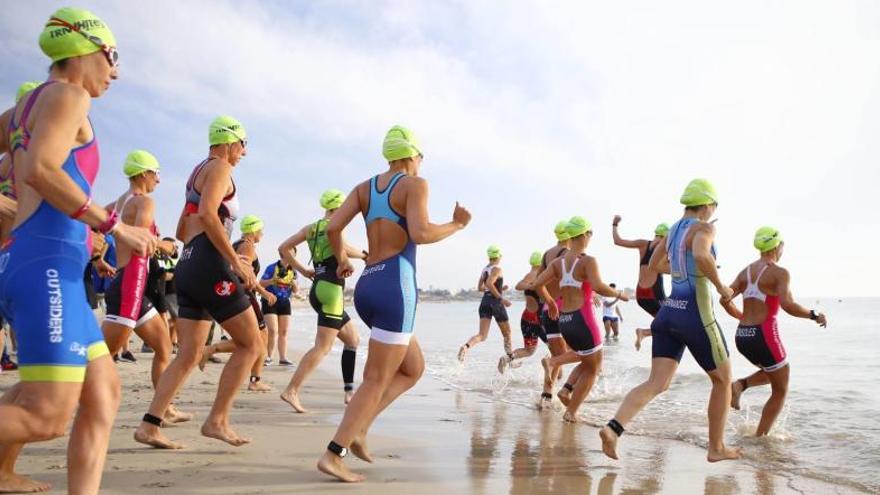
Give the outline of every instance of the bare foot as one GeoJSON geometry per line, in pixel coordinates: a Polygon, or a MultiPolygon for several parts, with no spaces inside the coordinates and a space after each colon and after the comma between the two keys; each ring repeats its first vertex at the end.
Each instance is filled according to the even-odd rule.
{"type": "Polygon", "coordinates": [[[645,329],[637,328],[635,332],[636,332],[636,336],[635,347],[638,352],[641,347],[642,340],[646,338],[651,336],[651,329],[645,329]]]}
{"type": "Polygon", "coordinates": [[[457,357],[458,361],[462,363],[464,362],[466,354],[467,354],[468,347],[464,345],[460,347],[457,357]]]}
{"type": "Polygon", "coordinates": [[[731,389],[732,392],[731,397],[731,407],[736,410],[741,410],[740,401],[741,395],[743,391],[742,380],[737,380],[731,383],[731,389]]]}
{"type": "Polygon", "coordinates": [[[285,390],[280,396],[281,399],[291,405],[297,413],[306,413],[307,411],[301,404],[299,400],[297,392],[294,390],[285,390]]]}
{"type": "Polygon", "coordinates": [[[610,458],[617,460],[618,456],[616,450],[618,439],[618,435],[607,426],[604,426],[599,433],[602,443],[602,450],[604,454],[610,458]]]}
{"type": "Polygon", "coordinates": [[[177,410],[174,405],[169,405],[164,416],[163,421],[166,423],[172,424],[186,422],[192,420],[193,416],[191,413],[187,413],[177,410]]]}
{"type": "Polygon", "coordinates": [[[727,460],[739,459],[742,455],[742,449],[737,447],[725,447],[720,450],[709,450],[707,454],[707,460],[712,463],[727,460]]]}
{"type": "Polygon", "coordinates": [[[199,369],[203,372],[208,362],[213,356],[213,352],[212,347],[206,346],[203,352],[202,357],[198,365],[199,369]]]}
{"type": "Polygon", "coordinates": [[[261,381],[255,382],[250,382],[248,386],[248,391],[259,392],[268,392],[272,390],[271,386],[261,381]]]}
{"type": "Polygon", "coordinates": [[[51,488],[51,484],[34,480],[14,473],[0,473],[0,493],[31,493],[46,492],[51,488]]]}
{"type": "Polygon", "coordinates": [[[362,460],[369,463],[373,463],[373,458],[368,449],[366,443],[365,439],[355,439],[351,444],[349,448],[350,452],[357,457],[362,460]]]}
{"type": "Polygon", "coordinates": [[[544,380],[545,386],[549,386],[551,389],[555,381],[552,370],[550,366],[550,357],[549,356],[542,358],[541,363],[544,370],[544,380]]]}
{"type": "MultiPolygon", "coordinates": [[[[354,394],[354,390],[346,390],[344,396],[344,404],[347,405],[349,404],[354,394]]],[[[293,407],[296,409],[296,406],[293,407]]]]}
{"type": "Polygon", "coordinates": [[[169,440],[163,435],[159,429],[154,427],[150,428],[142,424],[138,428],[134,434],[135,441],[159,449],[169,449],[173,450],[182,449],[183,445],[169,440]]]}
{"type": "Polygon", "coordinates": [[[501,375],[505,372],[507,367],[510,363],[508,356],[503,356],[499,359],[498,366],[498,371],[501,375]]]}
{"type": "Polygon", "coordinates": [[[563,421],[567,422],[568,423],[578,423],[579,421],[576,414],[566,410],[566,411],[563,416],[563,421]]]}
{"type": "Polygon", "coordinates": [[[236,434],[232,429],[227,426],[223,425],[210,424],[206,422],[201,428],[201,432],[203,436],[220,440],[236,447],[244,445],[251,442],[250,438],[241,437],[236,434]]]}
{"type": "Polygon", "coordinates": [[[346,467],[341,458],[328,451],[322,457],[317,464],[317,468],[324,473],[334,477],[343,482],[360,482],[364,480],[366,476],[352,472],[346,467]]]}
{"type": "Polygon", "coordinates": [[[566,387],[562,387],[557,393],[557,397],[563,405],[568,406],[570,401],[571,393],[566,387]]]}

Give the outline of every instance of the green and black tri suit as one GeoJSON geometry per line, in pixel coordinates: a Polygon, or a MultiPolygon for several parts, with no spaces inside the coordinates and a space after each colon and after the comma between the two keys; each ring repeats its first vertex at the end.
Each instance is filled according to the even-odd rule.
{"type": "Polygon", "coordinates": [[[318,325],[338,330],[351,320],[344,309],[344,300],[343,296],[345,281],[337,276],[338,262],[332,251],[326,232],[329,219],[321,219],[314,223],[309,229],[307,241],[311,254],[315,275],[309,296],[311,306],[318,314],[318,325]]]}

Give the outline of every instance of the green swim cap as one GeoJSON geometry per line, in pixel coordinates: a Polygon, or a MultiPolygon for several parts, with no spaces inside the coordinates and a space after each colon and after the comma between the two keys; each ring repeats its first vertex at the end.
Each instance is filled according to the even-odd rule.
{"type": "Polygon", "coordinates": [[[670,229],[669,225],[665,223],[661,223],[656,226],[654,231],[655,235],[662,237],[666,237],[670,229]]]}
{"type": "Polygon", "coordinates": [[[346,195],[341,191],[337,189],[331,189],[326,191],[321,195],[320,202],[321,207],[327,210],[336,209],[340,207],[346,199],[346,195]]]}
{"type": "Polygon", "coordinates": [[[25,94],[39,86],[42,83],[38,81],[30,81],[24,83],[20,85],[16,92],[15,99],[16,105],[20,101],[25,94]]]}
{"type": "Polygon", "coordinates": [[[116,47],[116,40],[109,28],[103,21],[90,11],[82,9],[66,7],[55,11],[45,25],[44,29],[39,37],[39,45],[43,52],[54,62],[72,57],[88,55],[96,52],[102,49],[98,42],[111,47],[116,47]],[[68,25],[73,25],[79,32],[75,32],[68,25]],[[91,40],[85,35],[92,36],[91,40]]]}
{"type": "Polygon", "coordinates": [[[486,252],[489,259],[495,259],[500,258],[502,254],[501,251],[500,247],[499,247],[495,245],[491,245],[487,248],[486,252]]]}
{"type": "Polygon", "coordinates": [[[574,238],[584,234],[589,231],[591,231],[591,223],[583,217],[579,216],[574,216],[567,222],[566,229],[568,234],[570,238],[574,238]]]}
{"type": "Polygon", "coordinates": [[[409,158],[422,154],[419,139],[408,129],[402,126],[395,125],[387,132],[383,142],[383,156],[389,162],[402,159],[409,158]]]}
{"type": "Polygon", "coordinates": [[[680,203],[686,206],[691,207],[713,204],[718,202],[718,194],[713,184],[705,179],[698,178],[691,181],[685,189],[680,199],[680,203]]]}
{"type": "Polygon", "coordinates": [[[534,251],[530,256],[529,260],[530,264],[530,266],[534,266],[533,267],[542,265],[543,258],[543,254],[539,251],[534,251]]]}
{"type": "Polygon", "coordinates": [[[753,245],[762,253],[770,251],[778,247],[783,241],[783,239],[779,230],[769,226],[761,226],[756,232],[754,238],[753,245]]]}
{"type": "Polygon", "coordinates": [[[554,233],[558,241],[564,241],[569,240],[571,236],[568,233],[567,229],[568,221],[563,219],[562,221],[558,222],[554,228],[554,233]]]}
{"type": "Polygon", "coordinates": [[[263,221],[258,217],[254,215],[247,215],[241,220],[240,229],[243,234],[253,233],[259,231],[263,229],[264,225],[263,221]]]}
{"type": "Polygon", "coordinates": [[[129,178],[139,175],[147,171],[153,171],[157,172],[161,169],[159,163],[155,156],[148,152],[143,150],[135,150],[128,154],[123,166],[123,173],[129,178]]]}
{"type": "Polygon", "coordinates": [[[209,145],[232,144],[241,141],[245,141],[247,137],[246,131],[240,121],[230,116],[223,115],[216,118],[212,121],[209,127],[209,145]]]}

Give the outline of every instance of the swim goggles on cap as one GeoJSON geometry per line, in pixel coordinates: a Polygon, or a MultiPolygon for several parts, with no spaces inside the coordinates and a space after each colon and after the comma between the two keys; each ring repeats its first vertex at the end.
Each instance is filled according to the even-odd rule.
{"type": "Polygon", "coordinates": [[[117,49],[114,47],[109,46],[100,38],[94,35],[88,33],[82,30],[77,26],[57,17],[52,17],[46,25],[49,26],[65,27],[80,34],[101,49],[111,67],[118,67],[119,63],[119,57],[117,49]]]}
{"type": "Polygon", "coordinates": [[[220,130],[226,131],[232,134],[237,138],[238,138],[240,143],[243,148],[247,148],[247,139],[242,139],[241,137],[236,131],[229,127],[223,126],[224,127],[219,127],[219,131],[220,130]]]}

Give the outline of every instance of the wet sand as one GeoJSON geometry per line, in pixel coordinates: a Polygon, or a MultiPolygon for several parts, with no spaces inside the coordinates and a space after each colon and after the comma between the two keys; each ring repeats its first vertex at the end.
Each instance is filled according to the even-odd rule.
{"type": "MultiPolygon", "coordinates": [[[[303,402],[311,413],[298,415],[277,397],[294,370],[267,366],[263,377],[276,391],[264,394],[241,392],[231,418],[242,434],[253,437],[253,444],[237,448],[199,436],[199,427],[211,404],[222,365],[209,365],[205,373],[195,370],[177,403],[181,409],[196,414],[195,421],[165,429],[166,435],[187,445],[183,451],[159,451],[136,444],[131,436],[152,395],[149,380],[149,355],[138,354],[138,364],[119,364],[123,385],[123,400],[112,439],[101,493],[243,494],[248,493],[361,493],[369,494],[493,493],[706,493],[717,494],[854,493],[847,487],[831,485],[802,476],[779,476],[750,467],[744,462],[706,463],[704,450],[682,442],[627,435],[620,441],[620,462],[603,457],[595,427],[563,424],[559,411],[540,412],[520,404],[509,404],[486,395],[457,391],[426,375],[416,388],[390,408],[378,422],[369,443],[376,460],[372,466],[353,458],[348,461],[352,468],[369,476],[367,483],[343,486],[313,469],[341,417],[343,396],[338,367],[338,353],[331,354],[303,391],[303,402]]],[[[65,482],[65,438],[27,447],[18,465],[19,472],[54,484],[53,493],[63,493],[65,482]]],[[[15,382],[17,373],[3,373],[0,383],[4,390],[15,382]]]]}

